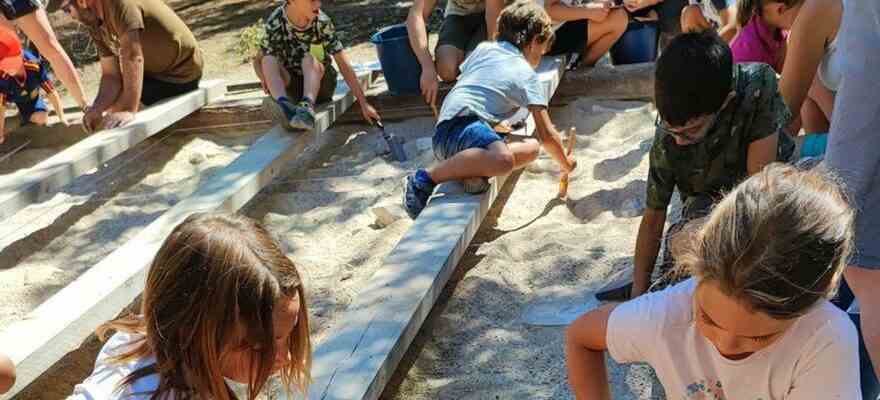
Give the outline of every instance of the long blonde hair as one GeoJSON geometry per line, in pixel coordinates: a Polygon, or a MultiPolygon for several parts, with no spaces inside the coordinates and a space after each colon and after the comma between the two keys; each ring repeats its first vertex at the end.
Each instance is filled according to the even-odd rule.
{"type": "Polygon", "coordinates": [[[690,273],[699,279],[716,283],[724,293],[752,309],[778,319],[793,319],[805,314],[819,299],[833,297],[852,248],[854,212],[831,175],[821,170],[802,171],[790,166],[772,164],[739,185],[721,201],[687,243],[674,252],[679,269],[690,273]]]}
{"type": "Polygon", "coordinates": [[[113,330],[144,336],[126,352],[111,360],[120,363],[153,356],[157,362],[135,371],[124,379],[119,389],[149,375],[159,375],[159,386],[150,398],[155,400],[168,399],[206,398],[214,400],[228,400],[236,398],[224,381],[219,360],[222,353],[238,339],[242,329],[248,343],[259,344],[264,351],[253,356],[251,364],[256,366],[249,374],[248,399],[253,400],[264,386],[271,373],[276,352],[289,352],[291,362],[280,370],[281,381],[289,392],[294,387],[305,394],[310,379],[311,355],[308,314],[302,282],[296,267],[263,226],[244,216],[225,214],[194,214],[175,228],[162,245],[149,270],[139,315],[133,315],[109,322],[98,329],[97,333],[103,340],[113,330]],[[273,308],[280,299],[291,299],[299,296],[298,322],[286,348],[277,348],[273,328],[273,308]]]}

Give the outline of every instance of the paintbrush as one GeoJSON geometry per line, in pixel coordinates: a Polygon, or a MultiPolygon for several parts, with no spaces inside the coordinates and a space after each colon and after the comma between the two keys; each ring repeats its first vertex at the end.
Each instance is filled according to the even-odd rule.
{"type": "Polygon", "coordinates": [[[438,110],[435,103],[431,103],[430,105],[432,109],[433,114],[436,121],[439,117],[439,115],[438,110]]]}
{"type": "MultiPolygon", "coordinates": [[[[569,183],[569,172],[563,172],[560,178],[559,189],[558,197],[563,200],[567,199],[567,194],[569,183]]],[[[568,135],[566,141],[566,151],[565,155],[567,157],[572,155],[576,140],[576,127],[571,127],[568,131],[568,135]]]]}

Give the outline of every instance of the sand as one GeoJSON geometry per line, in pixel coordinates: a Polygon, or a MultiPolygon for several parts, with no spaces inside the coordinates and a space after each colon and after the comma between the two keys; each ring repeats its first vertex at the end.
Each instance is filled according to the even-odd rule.
{"type": "Polygon", "coordinates": [[[212,135],[179,135],[161,134],[138,145],[116,158],[105,167],[80,177],[71,185],[52,195],[46,201],[27,207],[3,222],[0,232],[0,328],[22,317],[129,239],[179,201],[195,191],[199,184],[243,152],[256,137],[252,134],[239,137],[227,137],[212,135]]]}
{"type": "MultiPolygon", "coordinates": [[[[558,292],[586,292],[597,289],[629,272],[648,171],[648,154],[653,133],[653,110],[647,103],[597,102],[582,99],[563,108],[551,110],[553,121],[558,127],[578,126],[578,139],[575,154],[580,167],[572,174],[567,203],[554,199],[558,184],[558,167],[545,154],[519,175],[513,175],[506,188],[510,195],[502,195],[483,224],[469,251],[397,373],[393,384],[382,396],[389,399],[572,399],[567,385],[563,346],[564,328],[528,326],[521,317],[528,306],[558,292]]],[[[652,380],[645,366],[620,366],[610,362],[612,393],[614,399],[657,399],[661,391],[652,380]]]]}

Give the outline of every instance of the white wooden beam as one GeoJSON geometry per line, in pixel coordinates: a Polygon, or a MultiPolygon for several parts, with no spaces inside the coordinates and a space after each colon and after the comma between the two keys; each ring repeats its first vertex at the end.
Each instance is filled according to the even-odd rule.
{"type": "MultiPolygon", "coordinates": [[[[491,179],[491,188],[480,196],[463,194],[458,183],[442,184],[431,198],[428,205],[385,260],[382,268],[375,273],[346,311],[338,319],[342,325],[328,333],[326,340],[318,345],[315,352],[312,371],[314,380],[309,393],[309,400],[373,400],[378,399],[458,263],[495,199],[507,176],[491,179]]],[[[545,58],[539,69],[548,97],[552,97],[563,73],[564,60],[560,58],[545,58]]],[[[535,128],[530,117],[526,127],[528,134],[535,128]]]]}
{"type": "MultiPolygon", "coordinates": [[[[75,349],[102,323],[115,317],[142,292],[148,267],[165,238],[176,226],[192,213],[218,210],[237,211],[249,201],[279,173],[282,166],[297,157],[307,145],[316,140],[356,99],[341,80],[332,104],[320,108],[316,116],[316,129],[310,134],[288,133],[277,125],[250,146],[247,151],[214,175],[193,194],[170,209],[130,240],[50,298],[22,320],[12,324],[0,333],[0,351],[8,355],[16,365],[18,378],[14,388],[0,399],[8,399],[12,397],[64,356],[75,349]]],[[[369,73],[358,75],[362,84],[369,85],[369,73]]]]}
{"type": "Polygon", "coordinates": [[[224,82],[215,80],[202,82],[199,89],[163,102],[138,113],[134,121],[123,127],[99,132],[80,141],[70,147],[30,168],[25,169],[0,179],[0,220],[7,218],[28,205],[39,202],[44,195],[56,191],[71,182],[77,177],[107,162],[112,158],[187,116],[207,104],[222,97],[226,89],[224,82]]]}

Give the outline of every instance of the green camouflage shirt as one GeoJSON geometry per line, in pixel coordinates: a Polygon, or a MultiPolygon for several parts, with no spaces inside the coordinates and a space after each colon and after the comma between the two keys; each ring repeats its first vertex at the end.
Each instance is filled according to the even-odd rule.
{"type": "Polygon", "coordinates": [[[791,120],[791,115],[778,90],[777,78],[772,68],[764,64],[737,64],[734,68],[734,84],[736,96],[719,115],[715,124],[701,142],[686,146],[678,146],[672,137],[657,130],[650,154],[650,167],[647,182],[647,207],[654,209],[665,209],[670,202],[674,189],[678,189],[685,204],[696,195],[715,197],[730,189],[747,176],[747,162],[748,146],[754,141],[765,138],[776,133],[780,134],[780,162],[785,158],[782,154],[791,146],[791,141],[781,129],[791,120]]]}
{"type": "Polygon", "coordinates": [[[293,75],[302,76],[302,61],[306,54],[311,53],[326,65],[331,65],[330,56],[339,53],[344,48],[336,33],[332,20],[322,11],[307,29],[301,31],[293,27],[285,13],[285,6],[282,5],[272,12],[265,23],[265,34],[261,46],[262,55],[271,55],[278,58],[287,71],[293,75]]]}

